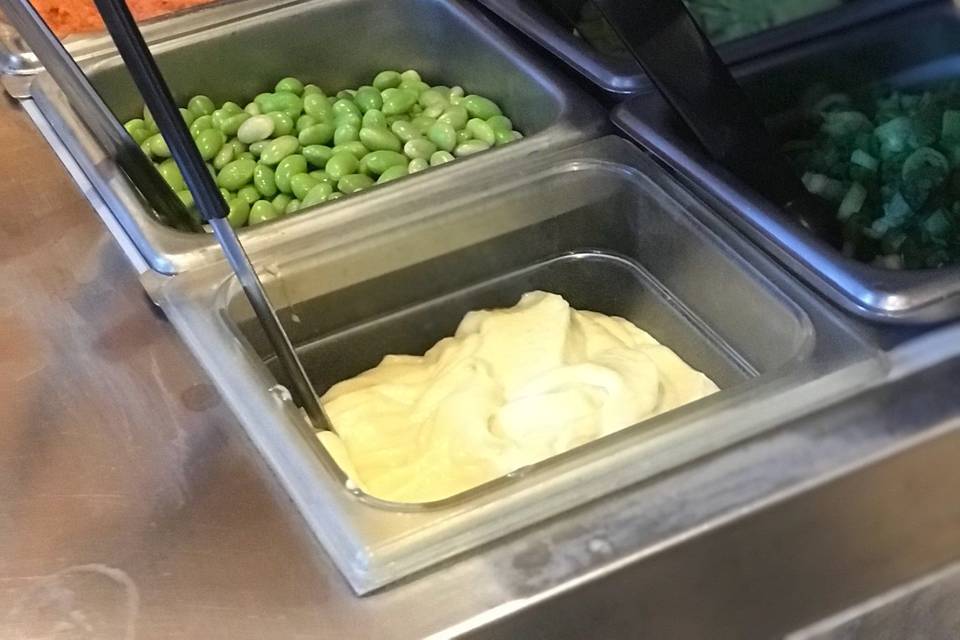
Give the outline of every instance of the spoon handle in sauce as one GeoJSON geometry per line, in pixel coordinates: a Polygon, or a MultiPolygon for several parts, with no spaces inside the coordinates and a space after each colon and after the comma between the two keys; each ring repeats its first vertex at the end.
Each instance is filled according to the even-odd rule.
{"type": "Polygon", "coordinates": [[[119,51],[156,122],[194,198],[201,216],[210,224],[225,254],[274,349],[292,388],[291,392],[317,428],[330,428],[315,391],[292,344],[277,315],[249,258],[227,220],[228,207],[197,149],[169,89],[124,0],[95,0],[96,5],[119,51]]]}

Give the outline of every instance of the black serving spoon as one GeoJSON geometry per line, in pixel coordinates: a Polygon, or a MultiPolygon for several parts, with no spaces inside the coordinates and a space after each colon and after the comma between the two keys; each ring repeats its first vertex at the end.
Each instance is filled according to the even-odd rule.
{"type": "Polygon", "coordinates": [[[773,137],[756,114],[746,96],[681,0],[586,0],[593,2],[653,83],[713,157],[738,178],[780,207],[805,228],[836,247],[841,247],[843,240],[841,224],[825,202],[807,191],[786,156],[778,149],[773,137]]]}
{"type": "Polygon", "coordinates": [[[254,268],[227,219],[228,207],[197,149],[166,84],[124,0],[95,0],[96,5],[121,55],[156,122],[194,198],[201,217],[209,223],[271,343],[291,385],[295,401],[303,408],[317,428],[330,428],[315,391],[270,301],[254,268]]]}

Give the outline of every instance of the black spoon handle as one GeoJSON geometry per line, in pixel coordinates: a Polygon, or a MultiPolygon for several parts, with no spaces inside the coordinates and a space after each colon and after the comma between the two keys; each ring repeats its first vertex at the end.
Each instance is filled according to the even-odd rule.
{"type": "Polygon", "coordinates": [[[777,145],[726,66],[680,0],[592,0],[651,80],[698,138],[708,152],[738,178],[795,217],[802,225],[835,244],[840,241],[840,225],[830,211],[807,192],[794,169],[777,145]]]}
{"type": "Polygon", "coordinates": [[[195,144],[157,65],[144,40],[124,0],[95,0],[96,5],[136,84],[155,119],[188,186],[193,194],[202,217],[209,222],[223,250],[278,357],[288,378],[295,400],[302,406],[317,428],[330,428],[329,421],[288,335],[283,328],[256,272],[227,219],[228,207],[195,144]]]}
{"type": "Polygon", "coordinates": [[[195,144],[157,65],[146,44],[124,0],[95,0],[96,5],[124,61],[166,141],[187,185],[194,197],[200,215],[206,220],[227,217],[228,207],[197,149],[195,144]]]}

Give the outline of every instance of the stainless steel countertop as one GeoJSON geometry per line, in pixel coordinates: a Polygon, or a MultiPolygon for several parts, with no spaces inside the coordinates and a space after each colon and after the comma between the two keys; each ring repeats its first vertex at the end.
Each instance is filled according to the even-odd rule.
{"type": "Polygon", "coordinates": [[[780,636],[960,559],[960,464],[960,400],[936,387],[960,376],[960,360],[950,360],[932,374],[916,376],[900,391],[910,402],[874,394],[835,415],[784,428],[777,437],[677,472],[669,494],[643,484],[387,590],[361,599],[352,595],[174,330],[154,312],[127,260],[22,111],[6,100],[0,106],[0,444],[0,638],[230,638],[413,638],[476,627],[483,617],[503,623],[484,632],[496,637],[578,637],[585,628],[595,628],[597,638],[635,637],[642,628],[652,637],[735,638],[780,636]],[[709,509],[684,510],[704,497],[709,509]]]}

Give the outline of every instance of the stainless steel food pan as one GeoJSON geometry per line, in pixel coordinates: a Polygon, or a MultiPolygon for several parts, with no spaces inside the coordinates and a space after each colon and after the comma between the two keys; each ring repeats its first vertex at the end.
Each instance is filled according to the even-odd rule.
{"type": "MultiPolygon", "coordinates": [[[[660,97],[648,94],[634,99],[615,109],[614,121],[627,133],[711,197],[723,202],[731,220],[749,235],[830,299],[853,313],[875,320],[901,323],[942,321],[960,316],[960,266],[931,271],[891,271],[853,261],[794,225],[784,214],[727,173],[704,153],[660,97]]],[[[879,82],[896,87],[922,86],[933,81],[960,77],[960,9],[952,5],[939,4],[901,16],[897,16],[847,34],[840,34],[754,62],[742,70],[741,82],[761,112],[770,116],[771,127],[782,136],[808,91],[819,86],[843,91],[879,82]]]]}
{"type": "MultiPolygon", "coordinates": [[[[156,57],[179,101],[201,92],[217,101],[250,99],[285,75],[296,75],[330,89],[360,86],[384,68],[418,68],[428,81],[463,85],[467,90],[487,95],[499,102],[527,137],[522,141],[408,178],[426,191],[445,181],[468,188],[470,177],[484,168],[595,136],[608,124],[603,113],[590,99],[535,61],[468,3],[458,1],[414,0],[384,3],[377,0],[311,0],[237,18],[224,24],[163,41],[154,48],[156,57]]],[[[153,269],[163,273],[175,273],[218,257],[214,241],[204,234],[193,234],[169,228],[154,219],[152,209],[91,136],[49,78],[41,77],[34,85],[36,102],[153,269]]],[[[142,102],[118,56],[86,65],[87,74],[112,111],[123,120],[139,113],[142,102]]],[[[250,251],[276,242],[290,232],[293,220],[282,221],[241,231],[241,239],[250,251]]]]}
{"type": "MultiPolygon", "coordinates": [[[[649,81],[633,61],[598,51],[572,32],[572,28],[551,16],[546,0],[480,0],[486,7],[566,63],[604,91],[615,96],[643,92],[650,89],[649,81]]],[[[717,45],[720,55],[730,64],[735,65],[750,59],[833,32],[851,28],[879,16],[931,0],[849,0],[838,8],[815,15],[757,34],[717,45]]],[[[585,0],[558,0],[568,15],[576,15],[585,0]]]]}
{"type": "Polygon", "coordinates": [[[363,593],[515,530],[764,431],[851,394],[883,376],[883,357],[836,311],[794,281],[669,178],[652,160],[621,139],[610,138],[503,168],[468,190],[425,194],[410,182],[390,194],[388,212],[381,205],[387,193],[356,202],[356,217],[326,220],[327,229],[287,238],[287,243],[252,256],[313,378],[321,389],[373,366],[387,353],[419,353],[450,333],[469,309],[514,304],[522,292],[540,287],[566,295],[575,306],[626,316],[716,379],[722,392],[450,499],[432,504],[402,505],[375,500],[349,486],[279,384],[265,341],[241,292],[224,265],[215,264],[159,281],[153,293],[222,391],[249,434],[289,490],[313,530],[356,591],[363,593]]]}

